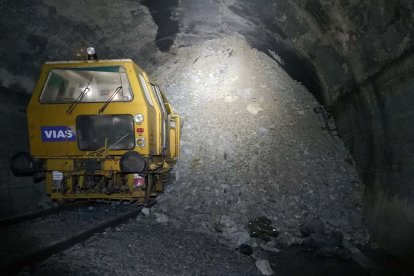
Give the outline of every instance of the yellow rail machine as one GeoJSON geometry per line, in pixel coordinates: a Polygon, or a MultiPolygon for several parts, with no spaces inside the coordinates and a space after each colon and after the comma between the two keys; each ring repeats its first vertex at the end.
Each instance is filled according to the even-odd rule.
{"type": "Polygon", "coordinates": [[[180,118],[159,88],[139,66],[129,59],[115,60],[96,60],[95,50],[91,47],[87,49],[89,60],[81,61],[48,62],[43,65],[40,76],[27,109],[30,146],[30,153],[19,153],[11,158],[11,168],[16,175],[36,174],[44,177],[48,193],[52,199],[108,199],[148,201],[150,197],[161,191],[168,172],[175,163],[180,151],[180,118]]]}

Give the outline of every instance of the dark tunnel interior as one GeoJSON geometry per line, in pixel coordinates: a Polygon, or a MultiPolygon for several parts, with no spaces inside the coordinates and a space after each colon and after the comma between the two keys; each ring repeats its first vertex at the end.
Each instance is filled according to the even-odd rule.
{"type": "Polygon", "coordinates": [[[249,221],[264,215],[277,224],[283,244],[292,244],[296,240],[299,225],[308,217],[319,217],[330,230],[343,233],[344,239],[353,244],[382,249],[389,254],[407,262],[414,260],[414,92],[414,2],[407,0],[390,1],[314,0],[297,1],[265,0],[143,0],[11,1],[0,2],[0,61],[0,113],[2,119],[0,185],[0,216],[4,218],[51,207],[53,203],[47,198],[44,186],[30,177],[15,177],[10,169],[9,160],[16,152],[29,151],[26,110],[43,62],[76,59],[77,51],[93,45],[101,59],[131,58],[152,75],[183,120],[180,159],[171,174],[170,183],[154,210],[178,223],[238,245],[249,221]],[[217,224],[225,228],[217,232],[217,224]]]}

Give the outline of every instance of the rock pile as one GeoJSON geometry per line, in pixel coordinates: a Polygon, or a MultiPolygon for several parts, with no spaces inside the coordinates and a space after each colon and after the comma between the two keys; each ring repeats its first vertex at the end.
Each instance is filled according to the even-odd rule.
{"type": "Polygon", "coordinates": [[[326,129],[321,128],[319,115],[313,112],[319,105],[312,95],[299,83],[290,78],[278,65],[276,61],[263,53],[249,47],[245,40],[239,37],[227,37],[211,40],[194,46],[184,47],[177,38],[170,58],[153,74],[171,102],[183,119],[180,160],[173,172],[174,181],[158,199],[157,212],[186,227],[219,236],[223,241],[234,247],[248,242],[250,238],[247,227],[249,221],[264,216],[270,219],[279,234],[278,240],[284,244],[296,243],[303,238],[299,232],[300,225],[309,217],[317,217],[323,222],[327,233],[340,232],[346,240],[354,244],[366,242],[368,237],[362,222],[362,207],[363,187],[355,171],[353,163],[341,140],[326,129]]]}
{"type": "Polygon", "coordinates": [[[334,231],[330,233],[326,233],[324,223],[318,218],[312,218],[307,220],[300,226],[300,231],[304,238],[302,241],[302,244],[311,249],[315,250],[317,255],[323,257],[332,257],[336,256],[342,259],[347,259],[351,257],[351,251],[344,247],[343,236],[342,232],[334,231]]]}

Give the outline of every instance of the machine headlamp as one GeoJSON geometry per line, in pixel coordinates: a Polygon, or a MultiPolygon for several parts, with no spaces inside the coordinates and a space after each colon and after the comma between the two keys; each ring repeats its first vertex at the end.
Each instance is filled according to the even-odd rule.
{"type": "Polygon", "coordinates": [[[94,47],[89,47],[86,49],[88,56],[88,60],[97,60],[97,55],[94,47]]]}
{"type": "Polygon", "coordinates": [[[87,54],[90,55],[94,55],[96,52],[94,47],[88,47],[87,50],[87,54]]]}
{"type": "Polygon", "coordinates": [[[134,119],[135,123],[138,123],[139,124],[143,122],[144,120],[144,115],[139,113],[134,115],[134,119]]]}

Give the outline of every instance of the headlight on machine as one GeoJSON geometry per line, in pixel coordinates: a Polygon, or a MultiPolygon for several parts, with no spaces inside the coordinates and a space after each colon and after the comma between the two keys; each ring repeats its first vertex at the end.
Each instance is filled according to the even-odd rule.
{"type": "Polygon", "coordinates": [[[87,51],[88,59],[89,60],[97,60],[97,55],[94,47],[88,47],[86,51],[87,51]]]}
{"type": "Polygon", "coordinates": [[[94,47],[88,47],[87,50],[87,54],[90,55],[95,55],[96,52],[94,47]]]}
{"type": "Polygon", "coordinates": [[[144,120],[144,115],[139,113],[134,115],[134,119],[135,123],[138,123],[139,124],[143,122],[144,120]]]}

